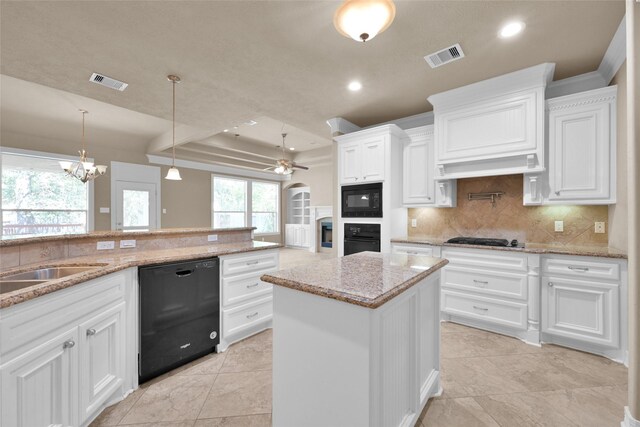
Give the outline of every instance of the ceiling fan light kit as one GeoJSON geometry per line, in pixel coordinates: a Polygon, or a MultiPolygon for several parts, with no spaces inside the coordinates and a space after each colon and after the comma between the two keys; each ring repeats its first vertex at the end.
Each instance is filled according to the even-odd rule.
{"type": "Polygon", "coordinates": [[[168,171],[167,176],[166,174],[165,179],[178,181],[182,180],[179,171],[175,166],[175,114],[176,110],[175,91],[176,84],[181,82],[180,76],[174,75],[168,75],[167,78],[172,84],[172,99],[173,103],[172,128],[172,165],[168,171]]]}
{"type": "Polygon", "coordinates": [[[359,42],[365,42],[372,39],[377,35],[386,30],[394,20],[396,9],[392,0],[346,0],[336,11],[333,19],[335,28],[343,35],[359,42]]]}
{"type": "Polygon", "coordinates": [[[59,164],[62,169],[70,176],[76,178],[82,182],[85,183],[105,174],[108,166],[102,165],[96,165],[92,162],[88,162],[86,158],[85,139],[85,116],[89,112],[83,109],[79,110],[82,114],[82,148],[79,152],[80,158],[78,162],[66,161],[60,161],[59,164]]]}

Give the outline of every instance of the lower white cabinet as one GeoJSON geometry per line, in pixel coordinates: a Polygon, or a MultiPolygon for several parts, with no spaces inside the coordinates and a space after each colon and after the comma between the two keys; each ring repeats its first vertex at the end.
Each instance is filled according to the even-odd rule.
{"type": "Polygon", "coordinates": [[[392,243],[391,248],[391,252],[393,253],[411,255],[416,255],[438,257],[440,256],[441,251],[439,246],[434,246],[422,244],[398,243],[392,243]]]}
{"type": "Polygon", "coordinates": [[[131,386],[125,361],[126,353],[135,354],[134,349],[129,348],[127,330],[136,330],[137,319],[131,319],[132,325],[127,325],[128,304],[127,297],[132,292],[135,270],[130,269],[105,276],[10,307],[0,310],[0,372],[2,397],[0,405],[0,425],[16,427],[49,426],[74,426],[86,424],[110,402],[121,399],[131,386]]]}
{"type": "Polygon", "coordinates": [[[303,224],[285,224],[285,242],[286,246],[297,247],[301,247],[308,248],[310,245],[310,226],[303,224]]]}
{"type": "Polygon", "coordinates": [[[220,342],[217,347],[217,352],[223,352],[233,343],[271,327],[273,306],[272,299],[272,285],[260,280],[261,275],[278,270],[278,250],[264,250],[260,251],[231,255],[221,256],[221,333],[220,342]]]}
{"type": "Polygon", "coordinates": [[[78,349],[76,344],[78,340],[78,328],[73,328],[62,332],[32,349],[23,355],[3,364],[0,368],[0,377],[2,381],[2,407],[0,424],[4,426],[21,427],[46,426],[70,426],[78,424],[78,349]]]}

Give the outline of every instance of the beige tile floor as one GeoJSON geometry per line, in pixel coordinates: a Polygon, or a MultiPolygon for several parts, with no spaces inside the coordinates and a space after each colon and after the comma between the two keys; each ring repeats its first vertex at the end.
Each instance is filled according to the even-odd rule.
{"type": "MultiPolygon", "coordinates": [[[[553,427],[619,427],[627,400],[627,371],[625,367],[601,357],[555,346],[533,347],[515,339],[451,323],[442,323],[442,382],[444,394],[428,403],[415,427],[514,427],[542,426],[553,427]]],[[[262,427],[271,426],[271,331],[267,331],[231,346],[225,353],[209,355],[146,383],[120,403],[106,409],[91,426],[107,426],[125,425],[178,427],[262,427]]],[[[283,267],[325,257],[302,256],[298,250],[282,250],[283,267]]]]}

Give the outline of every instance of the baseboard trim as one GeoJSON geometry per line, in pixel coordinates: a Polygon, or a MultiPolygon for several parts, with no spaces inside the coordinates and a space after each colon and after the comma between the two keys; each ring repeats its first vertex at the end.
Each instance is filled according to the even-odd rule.
{"type": "Polygon", "coordinates": [[[621,427],[640,427],[640,420],[635,419],[631,414],[628,407],[625,406],[625,417],[623,422],[621,422],[621,427]]]}

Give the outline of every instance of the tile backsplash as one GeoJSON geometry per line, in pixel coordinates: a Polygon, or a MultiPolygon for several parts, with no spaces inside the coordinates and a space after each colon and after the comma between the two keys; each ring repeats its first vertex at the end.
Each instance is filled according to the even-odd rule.
{"type": "Polygon", "coordinates": [[[495,237],[533,243],[553,243],[563,245],[581,245],[608,246],[608,233],[596,234],[594,230],[594,221],[608,222],[608,206],[523,206],[523,175],[502,176],[464,179],[459,179],[457,183],[457,208],[410,208],[408,212],[409,222],[408,233],[409,237],[434,237],[447,239],[456,236],[495,237]],[[505,192],[492,207],[491,200],[479,200],[469,201],[467,197],[468,193],[493,192],[505,192]],[[564,232],[554,232],[554,226],[557,220],[564,221],[564,232]],[[417,219],[417,227],[411,227],[411,219],[417,219]]]}

